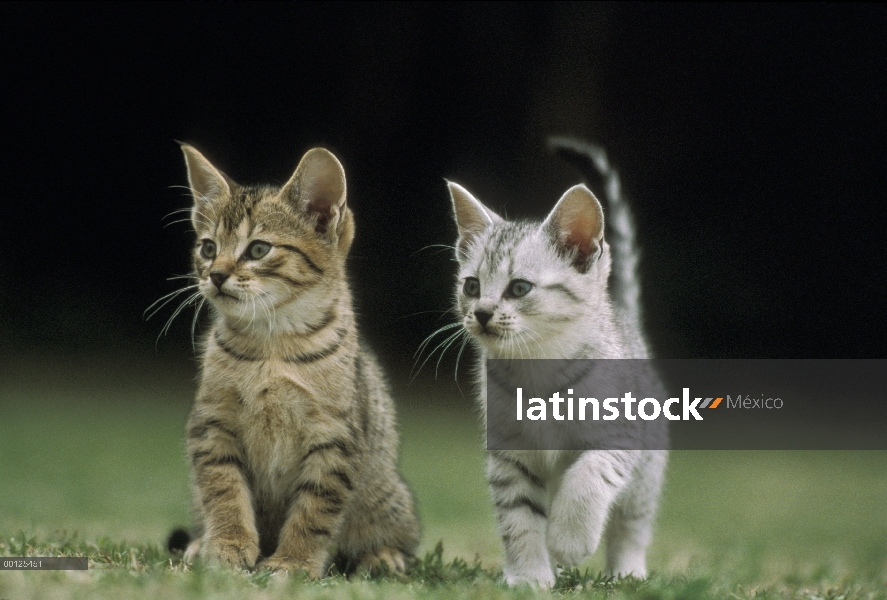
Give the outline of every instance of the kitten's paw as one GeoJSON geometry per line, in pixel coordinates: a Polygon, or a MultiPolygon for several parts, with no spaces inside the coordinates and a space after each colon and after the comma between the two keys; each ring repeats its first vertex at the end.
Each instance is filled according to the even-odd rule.
{"type": "Polygon", "coordinates": [[[198,538],[190,542],[185,551],[183,557],[183,561],[187,564],[192,564],[197,557],[201,555],[202,543],[202,538],[198,538]]]}
{"type": "Polygon", "coordinates": [[[571,524],[568,520],[559,520],[551,519],[547,535],[547,544],[552,557],[556,563],[566,567],[577,566],[594,553],[601,535],[592,535],[583,527],[577,527],[575,523],[571,524]]]}
{"type": "Polygon", "coordinates": [[[607,570],[608,574],[621,578],[629,576],[644,580],[647,576],[645,553],[640,552],[629,555],[624,555],[615,560],[614,564],[610,565],[607,570]]]}
{"type": "Polygon", "coordinates": [[[203,542],[202,558],[209,564],[216,564],[235,568],[252,569],[256,563],[259,553],[259,549],[257,543],[251,541],[243,542],[224,540],[209,540],[203,542]]]}
{"type": "Polygon", "coordinates": [[[405,573],[408,562],[408,558],[402,551],[385,546],[383,546],[363,556],[358,566],[358,570],[366,571],[372,573],[377,573],[387,568],[390,573],[405,573]]]}
{"type": "Polygon", "coordinates": [[[519,573],[506,568],[504,575],[505,582],[509,586],[514,586],[525,585],[534,586],[546,590],[552,588],[555,582],[555,575],[550,569],[542,568],[519,573]]]}
{"type": "Polygon", "coordinates": [[[290,575],[300,573],[305,573],[310,579],[319,579],[324,576],[324,565],[318,561],[309,561],[294,559],[289,557],[274,555],[260,561],[256,566],[257,569],[265,569],[281,575],[290,575]]]}

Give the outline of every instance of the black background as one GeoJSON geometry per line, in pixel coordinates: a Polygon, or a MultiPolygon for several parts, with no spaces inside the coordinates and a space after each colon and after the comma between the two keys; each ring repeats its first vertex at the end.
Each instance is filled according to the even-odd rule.
{"type": "MultiPolygon", "coordinates": [[[[3,198],[0,243],[0,355],[126,353],[135,357],[192,355],[189,310],[154,344],[172,305],[146,323],[142,313],[154,300],[181,285],[166,278],[188,272],[191,235],[186,222],[165,226],[164,216],[189,204],[183,160],[175,140],[191,142],[238,182],[284,182],[304,151],[317,144],[333,149],[345,167],[358,230],[350,266],[362,327],[382,356],[396,385],[406,381],[420,341],[452,317],[439,313],[450,306],[455,268],[449,253],[428,245],[452,243],[456,236],[443,177],[460,182],[492,207],[512,217],[542,218],[578,175],[545,151],[547,135],[570,135],[605,145],[634,203],[643,255],[644,302],[652,346],[660,357],[834,358],[885,357],[885,120],[887,13],[881,5],[490,4],[480,5],[216,4],[0,4],[3,198]]],[[[441,379],[452,379],[455,351],[441,362],[441,379]]]]}

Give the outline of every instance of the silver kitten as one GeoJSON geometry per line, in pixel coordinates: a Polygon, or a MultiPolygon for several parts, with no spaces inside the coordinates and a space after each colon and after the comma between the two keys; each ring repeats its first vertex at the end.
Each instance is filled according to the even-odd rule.
{"type": "MultiPolygon", "coordinates": [[[[603,206],[584,184],[569,188],[543,222],[506,222],[455,182],[448,183],[459,233],[455,254],[459,263],[457,309],[463,327],[480,349],[479,404],[486,408],[487,359],[566,358],[647,358],[649,354],[642,335],[633,223],[630,211],[620,193],[618,178],[600,149],[568,140],[554,140],[554,147],[582,157],[601,173],[606,185],[609,215],[606,236],[603,206]]],[[[505,549],[504,576],[508,584],[527,582],[548,588],[554,583],[556,566],[575,566],[594,553],[602,538],[606,540],[608,569],[612,574],[647,576],[646,557],[668,454],[662,450],[594,450],[578,451],[526,450],[522,451],[491,451],[488,456],[488,480],[505,549]]],[[[666,448],[667,431],[658,424],[644,433],[653,448],[666,448]]]]}

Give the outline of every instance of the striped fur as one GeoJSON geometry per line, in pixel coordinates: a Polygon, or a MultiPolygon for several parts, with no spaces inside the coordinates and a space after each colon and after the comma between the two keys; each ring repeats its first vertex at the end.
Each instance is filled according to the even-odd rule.
{"type": "MultiPolygon", "coordinates": [[[[479,407],[486,406],[487,380],[486,358],[645,358],[649,355],[642,337],[630,215],[618,192],[618,178],[602,161],[610,184],[609,209],[617,215],[619,234],[605,228],[603,208],[592,192],[582,185],[568,189],[544,222],[509,222],[499,217],[458,184],[449,183],[459,235],[456,251],[459,268],[456,301],[463,327],[479,349],[479,407]],[[612,253],[608,236],[617,240],[620,273],[611,279],[612,253]]],[[[539,451],[491,451],[488,456],[487,476],[505,549],[504,577],[509,584],[528,582],[549,588],[554,582],[556,567],[578,565],[595,551],[601,539],[606,539],[608,570],[614,574],[646,575],[646,554],[666,463],[666,451],[653,450],[539,451]]],[[[627,433],[650,441],[649,448],[665,448],[668,432],[659,423],[641,431],[627,433]]],[[[588,435],[613,436],[605,424],[588,435]]],[[[502,383],[510,393],[521,383],[502,383]]],[[[490,385],[500,385],[493,376],[490,385]]]]}
{"type": "Polygon", "coordinates": [[[311,150],[303,158],[290,181],[281,188],[240,186],[215,168],[193,147],[182,145],[195,202],[191,216],[198,240],[194,251],[194,275],[200,291],[213,310],[213,327],[205,341],[200,385],[186,428],[192,475],[196,539],[187,547],[186,560],[197,558],[229,566],[307,572],[310,577],[323,577],[335,560],[340,567],[403,570],[417,548],[419,529],[411,495],[398,472],[394,408],[373,355],[360,345],[345,269],[346,257],[354,235],[353,215],[345,203],[345,175],[336,157],[322,149],[311,150]]]}

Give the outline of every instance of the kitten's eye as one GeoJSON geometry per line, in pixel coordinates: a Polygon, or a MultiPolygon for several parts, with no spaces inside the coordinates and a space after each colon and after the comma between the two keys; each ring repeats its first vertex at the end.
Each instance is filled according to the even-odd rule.
{"type": "Polygon", "coordinates": [[[271,244],[256,241],[250,245],[245,253],[249,259],[256,260],[261,259],[269,253],[271,249],[271,244]]]}
{"type": "Polygon", "coordinates": [[[523,280],[514,280],[509,284],[508,291],[509,295],[516,298],[524,296],[532,290],[533,284],[523,280]]]}
{"type": "Polygon", "coordinates": [[[471,297],[475,297],[479,296],[480,292],[480,284],[478,278],[470,277],[465,280],[463,287],[463,291],[466,295],[471,297]]]}
{"type": "Polygon", "coordinates": [[[217,248],[216,244],[209,240],[203,240],[202,245],[200,251],[201,256],[207,259],[212,259],[216,256],[217,248]]]}

